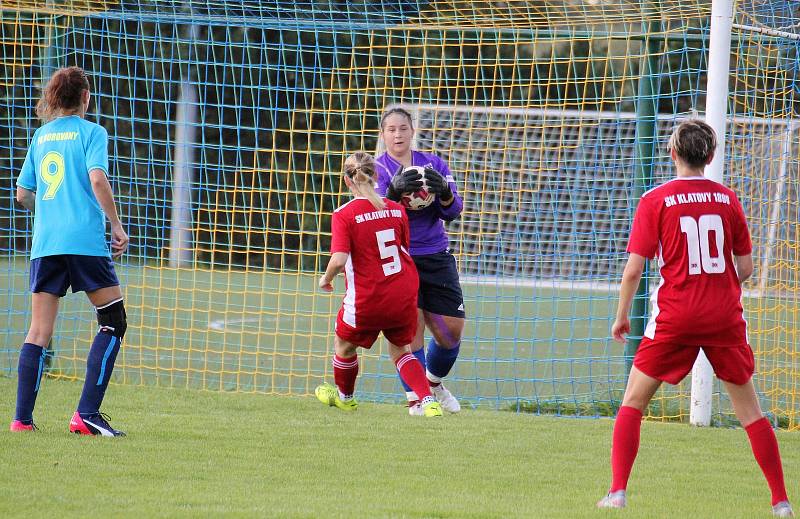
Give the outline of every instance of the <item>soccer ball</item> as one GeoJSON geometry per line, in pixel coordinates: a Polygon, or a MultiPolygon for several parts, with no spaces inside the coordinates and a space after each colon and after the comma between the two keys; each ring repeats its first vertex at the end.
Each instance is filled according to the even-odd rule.
{"type": "Polygon", "coordinates": [[[422,175],[422,186],[418,191],[414,192],[404,193],[401,198],[400,203],[406,208],[410,210],[421,210],[430,205],[435,199],[435,194],[429,192],[425,175],[425,168],[418,166],[410,166],[412,167],[405,168],[403,172],[410,171],[416,171],[422,175]]]}

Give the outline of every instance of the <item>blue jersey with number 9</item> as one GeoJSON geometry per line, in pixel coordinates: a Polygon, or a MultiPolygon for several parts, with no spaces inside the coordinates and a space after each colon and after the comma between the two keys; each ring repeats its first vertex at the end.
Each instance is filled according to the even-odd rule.
{"type": "Polygon", "coordinates": [[[101,169],[108,175],[108,134],[104,128],[77,116],[64,116],[56,119],[42,126],[35,132],[17,182],[18,186],[36,193],[35,215],[31,259],[47,256],[65,254],[96,256],[110,256],[105,233],[105,216],[92,190],[89,174],[92,169],[101,169]]]}

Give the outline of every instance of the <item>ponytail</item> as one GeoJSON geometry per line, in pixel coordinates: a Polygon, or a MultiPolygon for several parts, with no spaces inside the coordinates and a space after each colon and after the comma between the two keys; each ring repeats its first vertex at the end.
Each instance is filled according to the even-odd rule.
{"type": "Polygon", "coordinates": [[[381,196],[376,192],[373,178],[363,171],[363,168],[357,168],[355,173],[351,178],[356,186],[358,187],[358,191],[370,201],[376,209],[380,210],[385,208],[385,203],[381,196]]]}
{"type": "Polygon", "coordinates": [[[45,123],[61,115],[77,114],[81,111],[83,99],[83,92],[89,90],[89,84],[88,79],[83,69],[74,66],[60,69],[55,72],[49,80],[37,105],[36,110],[37,115],[45,123]]]}

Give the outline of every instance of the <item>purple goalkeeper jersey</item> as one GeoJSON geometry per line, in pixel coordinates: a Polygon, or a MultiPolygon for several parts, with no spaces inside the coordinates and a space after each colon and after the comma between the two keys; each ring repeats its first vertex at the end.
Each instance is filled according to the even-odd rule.
{"type": "MultiPolygon", "coordinates": [[[[448,166],[441,158],[434,154],[412,150],[412,166],[430,167],[440,173],[447,181],[454,195],[454,201],[447,207],[442,207],[438,198],[430,205],[424,209],[407,211],[410,228],[410,255],[423,255],[437,253],[448,249],[449,241],[445,230],[443,221],[452,221],[460,215],[463,207],[463,202],[457,192],[457,188],[448,166]]],[[[376,190],[380,195],[385,195],[392,179],[402,165],[387,153],[383,153],[376,160],[376,166],[378,177],[376,190]]]]}

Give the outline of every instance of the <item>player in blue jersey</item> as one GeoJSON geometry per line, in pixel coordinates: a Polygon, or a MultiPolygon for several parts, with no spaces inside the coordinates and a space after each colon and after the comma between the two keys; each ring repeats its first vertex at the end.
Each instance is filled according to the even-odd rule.
{"type": "Polygon", "coordinates": [[[105,128],[84,119],[90,103],[89,82],[83,70],[76,66],[57,70],[49,81],[37,106],[37,114],[44,123],[34,134],[17,181],[17,201],[34,213],[33,237],[31,250],[30,289],[32,293],[32,316],[31,325],[19,356],[16,412],[10,431],[34,431],[33,411],[40,383],[47,345],[52,336],[60,299],[70,286],[73,292],[85,291],[91,303],[95,306],[99,328],[89,352],[85,384],[77,409],[70,421],[69,432],[88,435],[121,436],[125,434],[110,426],[100,408],[127,325],[122,293],[106,239],[106,217],[111,222],[111,249],[116,259],[126,251],[129,239],[119,219],[108,179],[108,136],[105,128]]]}
{"type": "MultiPolygon", "coordinates": [[[[411,347],[413,353],[425,367],[432,392],[444,409],[452,413],[460,411],[459,401],[442,385],[442,379],[448,375],[457,358],[465,322],[464,302],[455,259],[450,251],[448,237],[443,224],[460,217],[463,204],[448,166],[442,159],[434,154],[421,152],[411,148],[414,129],[410,112],[395,106],[384,113],[380,120],[381,136],[387,151],[376,159],[378,178],[377,191],[393,201],[399,201],[403,194],[417,190],[422,186],[420,173],[403,172],[404,167],[417,166],[424,167],[428,189],[437,195],[434,203],[420,210],[408,210],[410,229],[410,253],[416,265],[420,279],[418,298],[418,322],[417,333],[411,347]],[[423,345],[425,326],[433,335],[426,352],[423,345]]],[[[417,395],[404,382],[411,415],[423,415],[417,395]]]]}

